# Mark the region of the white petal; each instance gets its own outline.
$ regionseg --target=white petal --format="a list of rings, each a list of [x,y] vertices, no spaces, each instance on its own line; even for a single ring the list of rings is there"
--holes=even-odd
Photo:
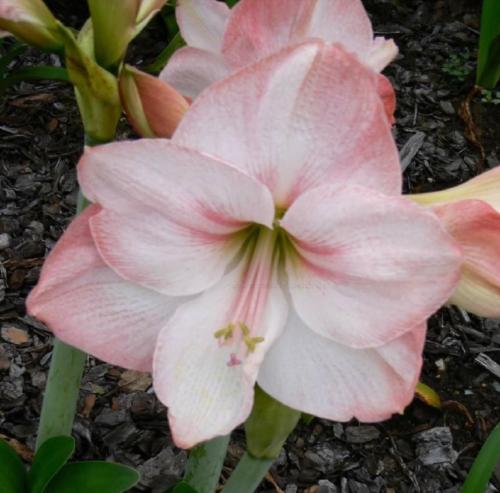
[[[287,212],[280,224],[291,236],[296,252],[287,255],[287,268],[290,292],[297,312],[311,329],[342,344],[356,348],[379,346],[394,339],[424,320],[446,302],[458,283],[462,258],[460,249],[443,229],[434,214],[401,197],[386,196],[360,186],[340,188],[325,186],[310,191],[301,196]]]
[[[189,47],[184,47],[175,52],[160,75],[160,79],[168,83],[186,97],[193,99],[197,97],[205,88],[229,75],[230,71],[222,56],[211,52],[207,50]]]
[[[182,36],[189,46],[196,48],[204,49],[216,53],[220,52],[226,23],[230,10],[224,2],[213,0],[178,0],[178,4],[176,10],[176,15]]]
[[[258,376],[258,384],[273,397],[292,408],[320,417],[337,421],[348,421],[353,418],[367,422],[375,422],[389,418],[392,414],[401,412],[412,400],[422,364],[422,354],[426,328],[424,323],[409,331],[403,336],[379,348],[365,349],[353,349],[322,337],[309,329],[292,310],[286,329],[267,354]]]
[[[174,145],[170,141],[159,139],[151,140],[143,139],[138,141],[117,143],[87,149],[78,167],[80,185],[89,199],[102,205],[105,210],[92,219],[92,234],[102,257],[113,269],[125,278],[169,295],[190,295],[212,286],[220,279],[239,245],[240,235],[251,223],[271,224],[274,214],[274,208],[269,191],[261,184],[234,168],[212,158]]]
[[[259,367],[267,350],[279,335],[285,323],[288,309],[283,293],[275,278],[271,279],[268,288],[260,279],[259,270],[250,269],[246,261],[242,261],[238,267],[213,288],[180,308],[159,335],[154,362],[154,387],[159,398],[169,409],[169,420],[175,443],[180,447],[188,448],[215,436],[227,434],[248,417],[253,404],[253,389]],[[235,324],[236,335],[239,321],[247,323],[252,335],[264,338],[250,354],[241,341],[230,341],[222,346],[215,337],[215,332],[231,323]],[[255,270],[256,277],[248,273]]]

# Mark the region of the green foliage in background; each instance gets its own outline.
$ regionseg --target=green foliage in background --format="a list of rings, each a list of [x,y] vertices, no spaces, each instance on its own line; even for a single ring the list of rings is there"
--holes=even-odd
[[[489,481],[496,466],[500,461],[500,423],[493,430],[484,444],[472,466],[460,493],[483,493],[486,491]]]
[[[478,63],[476,79],[476,84],[486,89],[494,89],[500,78],[500,0],[484,0],[482,13]]]
[[[60,436],[47,440],[39,449],[35,456],[29,473],[15,451],[4,441],[0,439],[0,483],[2,493],[122,493],[133,487],[139,481],[139,474],[132,468],[118,464],[101,461],[95,461],[67,463],[75,451],[75,442],[72,437]]]

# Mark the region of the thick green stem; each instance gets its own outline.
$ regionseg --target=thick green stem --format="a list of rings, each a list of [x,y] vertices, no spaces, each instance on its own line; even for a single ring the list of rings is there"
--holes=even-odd
[[[73,347],[67,345],[55,338],[50,370],[45,391],[37,438],[36,450],[48,439],[57,436],[71,434],[79,393],[81,379],[86,359],[86,354]]]
[[[45,390],[39,425],[36,446],[37,450],[47,439],[58,436],[71,434],[78,401],[81,380],[87,356],[84,352],[70,346],[55,338],[51,364]],[[76,211],[78,215],[90,202],[79,192]],[[95,145],[95,140],[86,135],[85,140],[85,145]]]
[[[245,453],[227,482],[223,488],[222,493],[253,493],[257,488],[265,477],[274,461],[270,459],[259,459],[253,458],[250,454]]]
[[[229,441],[229,434],[228,436],[218,437],[213,439],[194,448],[190,454],[186,470],[184,481],[199,493],[214,493],[218,483],[226,454]]]
[[[66,344],[55,338],[51,363],[46,387],[43,402],[38,431],[36,446],[36,450],[48,439],[56,436],[71,435],[79,394],[80,386],[87,355],[79,350]],[[77,214],[81,212],[89,203],[79,191],[77,206]]]

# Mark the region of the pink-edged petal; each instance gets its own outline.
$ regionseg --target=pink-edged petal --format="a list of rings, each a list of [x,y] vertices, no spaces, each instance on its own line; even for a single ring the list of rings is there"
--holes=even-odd
[[[198,443],[230,432],[248,417],[253,403],[253,390],[259,367],[266,352],[281,332],[286,320],[288,307],[278,282],[273,278],[268,286],[264,283],[256,283],[260,270],[249,268],[246,262],[241,262],[239,266],[212,289],[180,308],[160,334],[154,360],[154,387],[159,398],[169,409],[169,422],[175,443],[181,448],[190,448]],[[252,353],[241,354],[241,342],[230,340],[221,345],[214,333],[231,323],[235,324],[235,336],[240,321],[248,324],[252,336],[264,337]],[[256,271],[250,276],[247,271]]]
[[[104,211],[91,219],[92,234],[102,258],[123,277],[166,294],[178,296],[197,293],[212,285],[220,279],[239,245],[242,231],[252,223],[271,225],[274,214],[274,207],[268,190],[262,185],[233,167],[197,152],[188,150],[161,139],[117,143],[87,149],[78,167],[79,181],[86,196],[103,206]]]
[[[342,43],[346,50],[357,55],[360,59],[368,62],[378,54],[378,50],[372,55],[374,44],[372,26],[361,0],[241,0],[231,12],[225,33],[222,51],[228,63],[233,67],[242,67],[263,58],[284,48],[313,38],[322,40],[328,43]]]
[[[362,60],[366,58],[367,51],[370,49],[373,43],[373,32],[369,18],[361,0],[316,0],[316,4],[313,12],[308,31],[308,36],[322,39],[328,42],[333,42],[342,43],[348,51],[356,53]]]
[[[173,137],[173,141],[218,157],[237,166],[269,187],[278,206],[287,207],[303,192],[324,183],[359,183],[389,194],[399,194],[401,185],[401,176],[398,155],[378,92],[378,75],[364,66],[339,46],[327,46],[320,42],[309,42],[266,59],[210,87],[198,98],[182,120]]]
[[[176,223],[172,218],[166,219],[163,215],[156,212],[120,214],[110,210],[104,210],[91,219],[91,230],[100,255],[112,268],[124,278],[171,296],[175,296],[198,293],[217,282],[223,275],[228,265],[234,258],[245,239],[243,233],[234,238],[230,235],[218,235],[196,230]]]
[[[197,97],[204,89],[215,82],[224,78],[231,72],[222,56],[203,49],[188,47],[184,47],[179,50],[173,55],[160,75],[160,79],[168,83],[186,97],[193,99]]]
[[[378,348],[356,349],[336,343],[309,330],[297,315],[292,312],[286,329],[267,354],[258,376],[258,384],[273,397],[292,408],[320,417],[337,421],[348,421],[354,417],[363,422],[375,422],[387,419],[394,413],[401,413],[412,400],[422,364],[422,354],[426,329],[425,324],[419,324],[404,335]]]
[[[39,282],[29,296],[27,302],[28,312],[48,325],[58,338],[109,363],[141,371],[152,371],[152,361],[157,335],[179,303],[186,300],[168,298],[124,280],[106,266],[97,253],[88,226],[89,219],[99,212],[99,206],[90,206],[72,222],[45,262]]]
[[[240,67],[251,64],[284,48],[306,40],[310,20],[317,0],[240,0],[236,6],[231,11],[224,36],[222,51],[227,62],[234,68]]]
[[[222,46],[222,41],[226,24],[230,11],[229,7],[223,2],[215,0],[178,0],[176,11],[176,16],[182,36],[189,46],[206,50],[216,53],[220,53]]]
[[[463,249],[464,255],[464,263],[460,282],[450,301],[455,304],[479,316],[500,317],[500,214],[488,204],[479,200],[465,200],[446,205],[438,206],[433,209],[447,230]]]
[[[389,197],[360,186],[339,188],[324,186],[308,192],[300,197],[287,212],[280,224],[289,234],[296,251],[287,257],[287,270],[291,295],[297,313],[312,330],[339,343],[355,348],[380,346],[400,336],[412,327],[425,320],[436,310],[445,303],[455,288],[459,279],[462,256],[459,248],[441,226],[434,214],[401,197]]]
[[[397,46],[392,39],[386,39],[382,37],[377,37],[367,55],[364,59],[369,66],[376,71],[380,72],[390,63],[395,59],[399,51]]]

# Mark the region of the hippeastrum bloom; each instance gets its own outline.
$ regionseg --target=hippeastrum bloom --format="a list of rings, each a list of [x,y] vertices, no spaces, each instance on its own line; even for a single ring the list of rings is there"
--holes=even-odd
[[[59,338],[115,365],[152,372],[158,398],[167,405],[174,441],[183,448],[228,432],[247,418],[252,408],[255,381],[272,397],[297,410],[336,420],[379,421],[402,409],[411,401],[420,370],[426,319],[450,297],[460,276],[461,252],[433,214],[400,195],[401,179],[398,155],[377,91],[377,75],[340,47],[314,41],[286,49],[211,86],[188,110],[171,140],[159,139],[117,143],[87,149],[77,169],[83,193],[94,203],[72,223],[47,260],[38,284],[28,299],[28,312],[47,323]]]
[[[125,111],[130,122],[138,134],[144,137],[171,137],[178,124],[189,106],[187,100],[173,88],[164,81],[136,69],[126,64],[121,70],[119,80],[121,100]]]
[[[212,83],[225,77],[235,70],[263,58],[284,48],[312,38],[321,39],[329,43],[341,43],[349,51],[355,54],[367,65],[379,72],[396,57],[398,50],[393,40],[374,36],[370,20],[360,0],[241,0],[233,9],[229,9],[225,3],[214,0],[179,0],[176,14],[181,33],[188,46],[177,51],[169,61],[160,77],[188,97],[195,98],[201,91]],[[379,90],[386,106],[386,110],[391,120],[395,107],[395,97],[391,83],[383,76],[379,76]]]
[[[10,33],[25,42],[43,49],[57,51],[63,48],[63,43],[59,33],[58,22],[42,0],[0,0],[0,37]]]
[[[119,65],[124,55],[128,45],[142,30],[156,13],[162,8],[167,0],[88,0],[92,21],[94,34],[96,59],[103,67],[111,67]]]
[[[451,189],[436,192],[413,195],[409,196],[418,203],[430,207],[438,216],[447,230],[462,247],[465,259],[462,269],[461,281],[449,302],[477,315],[488,317],[500,317],[500,168],[495,168]]]

